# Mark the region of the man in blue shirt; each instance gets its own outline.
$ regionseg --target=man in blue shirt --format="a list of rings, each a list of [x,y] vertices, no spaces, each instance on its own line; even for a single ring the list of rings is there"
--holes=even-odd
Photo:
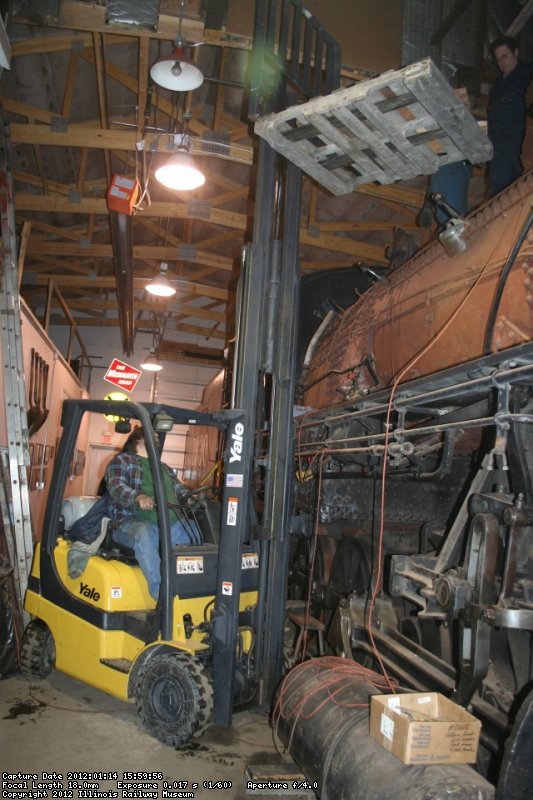
[[[490,196],[495,195],[522,174],[521,150],[525,132],[526,116],[526,106],[525,99],[528,86],[533,76],[533,63],[521,63],[518,56],[518,45],[515,38],[508,36],[501,36],[492,42],[489,49],[500,70],[501,75],[490,92],[487,116],[488,124],[488,136],[493,145],[493,157],[489,166],[489,174]]]
[[[105,480],[109,495],[108,512],[111,520],[113,540],[134,550],[135,557],[147,580],[150,593],[154,599],[158,599],[160,584],[159,530],[157,522],[157,512],[154,496],[152,475],[142,429],[137,427],[129,436],[121,451],[114,457],[106,469]],[[177,509],[169,508],[171,544],[200,544],[201,540],[197,526]],[[163,465],[166,497],[170,506],[183,504],[187,491],[167,465]]]

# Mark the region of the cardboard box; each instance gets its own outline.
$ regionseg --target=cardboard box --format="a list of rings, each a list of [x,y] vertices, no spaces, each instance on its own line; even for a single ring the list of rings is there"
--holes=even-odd
[[[476,761],[481,723],[465,710],[442,695],[434,692],[371,696],[370,725],[370,734],[381,744],[405,764],[471,763]]]

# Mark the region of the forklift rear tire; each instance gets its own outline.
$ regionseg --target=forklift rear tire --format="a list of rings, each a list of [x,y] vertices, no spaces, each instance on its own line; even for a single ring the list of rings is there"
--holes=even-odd
[[[20,669],[23,676],[28,680],[43,680],[52,672],[55,662],[55,645],[51,632],[45,623],[39,620],[33,620],[27,626],[23,634],[20,658]]]
[[[201,664],[188,654],[181,652],[168,652],[154,655],[140,670],[135,689],[135,697],[139,715],[143,725],[150,734],[162,742],[175,747],[201,735],[209,722],[213,707],[212,688]]]

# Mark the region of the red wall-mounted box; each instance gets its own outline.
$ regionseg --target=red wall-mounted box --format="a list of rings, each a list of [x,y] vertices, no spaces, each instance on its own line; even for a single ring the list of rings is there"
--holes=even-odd
[[[130,178],[120,175],[114,175],[107,192],[107,205],[109,209],[131,216],[134,212],[134,207],[138,200],[140,189],[139,181],[135,179]]]

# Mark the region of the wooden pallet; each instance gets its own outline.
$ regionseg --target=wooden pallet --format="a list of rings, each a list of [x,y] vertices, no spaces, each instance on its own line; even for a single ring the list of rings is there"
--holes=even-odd
[[[278,152],[336,195],[349,193],[362,184],[372,182],[386,184],[436,172],[440,166],[467,159],[476,164],[490,160],[492,147],[486,135],[429,57],[400,70],[387,72],[378,77],[289,108],[279,113],[266,116],[256,122],[254,131]]]

